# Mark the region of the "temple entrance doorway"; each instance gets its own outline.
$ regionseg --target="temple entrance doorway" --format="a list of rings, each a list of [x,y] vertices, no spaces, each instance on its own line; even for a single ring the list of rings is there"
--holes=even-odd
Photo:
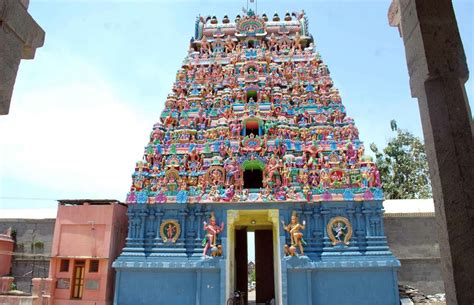
[[[281,304],[281,278],[279,242],[278,234],[279,230],[278,217],[278,211],[270,210],[234,210],[228,212],[228,220],[233,219],[228,226],[229,241],[227,248],[229,251],[229,257],[227,273],[227,285],[226,290],[228,297],[236,290],[244,292],[244,304],[249,305]],[[256,271],[252,274],[253,269]]]
[[[245,136],[249,136],[253,135],[254,137],[256,136],[260,136],[262,135],[262,131],[260,127],[260,121],[256,120],[247,120],[244,125],[245,129]]]
[[[258,96],[258,94],[256,90],[248,90],[247,93],[247,102],[251,102],[249,101],[253,100],[253,102],[257,102]]]
[[[235,276],[236,290],[243,292],[244,300],[245,305],[253,305],[268,304],[275,299],[274,271],[273,246],[273,234],[272,229],[256,229],[249,227],[235,229]],[[251,260],[248,254],[252,252],[256,255]],[[247,238],[251,236],[254,238]],[[252,233],[250,230],[254,230]]]

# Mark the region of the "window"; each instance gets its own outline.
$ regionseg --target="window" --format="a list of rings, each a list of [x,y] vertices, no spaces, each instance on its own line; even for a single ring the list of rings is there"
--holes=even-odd
[[[247,102],[254,101],[252,102],[257,102],[258,100],[258,95],[256,90],[248,90],[246,94],[247,94]],[[250,70],[254,70],[256,74],[257,73],[253,67],[251,67],[248,72],[250,73]]]
[[[261,170],[257,169],[254,169],[250,170],[245,170],[244,173],[244,188],[255,189],[257,189],[263,187],[263,174]]]
[[[250,136],[252,134],[255,136],[259,136],[263,135],[263,131],[260,127],[260,125],[259,121],[255,120],[247,120],[245,123],[245,134],[246,136]]]
[[[69,272],[69,262],[71,262],[67,259],[62,259],[60,262],[60,272]]]
[[[99,271],[99,260],[91,260],[89,266],[89,272],[91,273],[95,273]]]
[[[250,136],[252,133],[254,136],[258,136],[259,134],[259,129],[257,128],[246,128],[245,130],[245,134],[246,136]]]

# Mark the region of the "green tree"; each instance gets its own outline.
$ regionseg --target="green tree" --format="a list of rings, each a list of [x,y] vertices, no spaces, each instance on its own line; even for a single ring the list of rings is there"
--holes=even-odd
[[[254,270],[253,268],[249,274],[248,281],[251,282],[256,281],[256,272],[255,267]]]
[[[396,132],[396,137],[392,138],[381,152],[373,142],[370,146],[371,150],[375,153],[377,166],[380,172],[382,183],[386,199],[409,199],[432,198],[431,184],[429,176],[427,159],[423,142],[417,137],[405,130],[399,129],[395,120],[392,120],[390,125],[393,132]]]

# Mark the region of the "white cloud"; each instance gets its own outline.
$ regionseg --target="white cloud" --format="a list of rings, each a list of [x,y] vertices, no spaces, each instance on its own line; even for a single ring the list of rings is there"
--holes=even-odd
[[[35,85],[29,90],[20,84],[15,92],[11,114],[0,119],[0,149],[1,153],[0,174],[2,180],[14,179],[51,191],[48,198],[67,197],[112,198],[123,200],[131,182],[130,176],[133,170],[135,161],[141,158],[144,146],[153,123],[150,116],[140,112],[139,101],[124,101],[119,96],[119,92],[101,77],[101,73],[79,58],[65,57],[60,60],[69,71],[68,75],[43,81],[48,85]],[[23,197],[35,197],[19,185],[17,190],[2,190],[3,196],[18,194]],[[65,75],[57,72],[56,76]]]

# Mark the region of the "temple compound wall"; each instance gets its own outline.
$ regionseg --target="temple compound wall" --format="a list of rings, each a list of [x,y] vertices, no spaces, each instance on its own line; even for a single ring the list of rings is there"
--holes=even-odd
[[[403,216],[394,216],[388,215],[384,217],[384,221],[388,242],[391,250],[400,261],[401,267],[398,271],[398,280],[400,284],[407,285],[415,287],[426,294],[444,293],[444,283],[441,274],[439,248],[438,239],[436,233],[436,220],[434,215],[407,215]]]
[[[415,287],[426,294],[431,295],[444,292],[444,283],[441,275],[440,256],[438,237],[436,233],[436,219],[434,213],[434,204],[432,199],[419,199],[415,200],[384,200],[384,225],[387,241],[393,254],[398,258],[401,263],[401,267],[398,271],[398,278],[399,284]]]
[[[30,292],[32,288],[32,278],[47,278],[49,274],[49,266],[54,229],[55,219],[21,219],[22,213],[18,213],[17,218],[0,218],[0,232],[7,232],[11,227],[11,231],[15,243],[12,254],[11,269],[7,274],[15,278],[15,285],[17,289],[26,292]]]

